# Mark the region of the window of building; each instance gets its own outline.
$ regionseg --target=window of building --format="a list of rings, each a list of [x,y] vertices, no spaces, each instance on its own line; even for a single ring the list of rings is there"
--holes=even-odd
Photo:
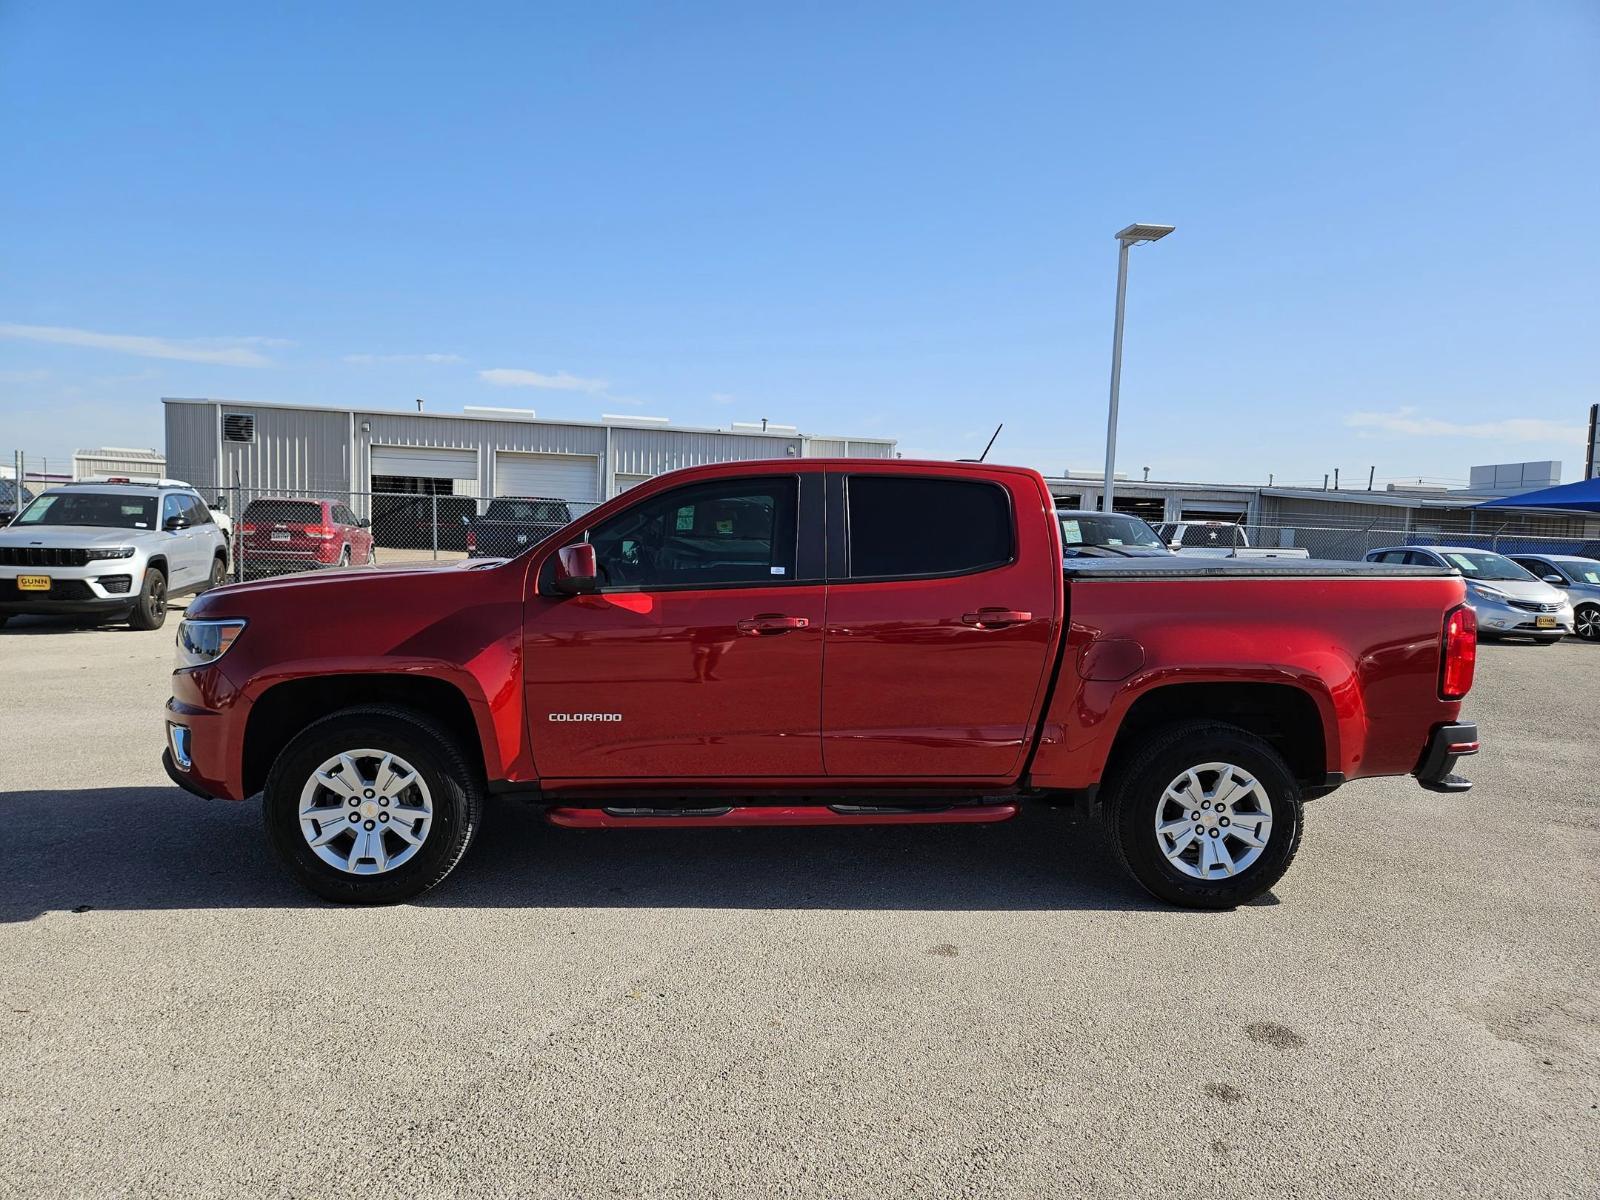
[[[229,413],[223,415],[223,434],[226,441],[249,443],[254,441],[254,416],[249,414]]]

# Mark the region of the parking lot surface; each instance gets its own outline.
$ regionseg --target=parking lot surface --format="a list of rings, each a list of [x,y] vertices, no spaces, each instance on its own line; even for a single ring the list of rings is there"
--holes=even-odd
[[[492,805],[477,845],[454,876],[418,904],[342,910],[299,893],[267,855],[258,805],[196,800],[169,785],[158,763],[175,613],[164,630],[143,634],[24,618],[0,637],[0,1195],[748,1196],[1593,1196],[1600,1173],[1600,741],[1600,644],[1485,646],[1467,716],[1481,723],[1486,751],[1465,766],[1478,785],[1465,797],[1432,796],[1407,780],[1361,781],[1311,805],[1300,859],[1265,901],[1230,913],[1177,912],[1150,903],[1101,860],[1087,826],[1050,811],[996,827],[611,833],[549,829],[525,806]]]

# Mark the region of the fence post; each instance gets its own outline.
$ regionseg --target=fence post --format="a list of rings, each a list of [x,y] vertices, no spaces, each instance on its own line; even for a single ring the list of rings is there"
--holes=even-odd
[[[438,543],[439,539],[437,493],[433,493],[431,497],[432,517],[431,523],[432,533],[432,557],[436,562],[438,558]]]

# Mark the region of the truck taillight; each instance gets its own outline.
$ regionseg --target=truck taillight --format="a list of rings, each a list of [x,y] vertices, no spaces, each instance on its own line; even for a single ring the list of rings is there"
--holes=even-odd
[[[474,551],[477,547],[476,531],[469,528],[466,532],[466,547],[468,551]]]
[[[324,526],[319,527],[315,526],[307,526],[304,530],[305,534],[310,537],[324,540],[331,540],[337,536],[336,531],[330,527]]]
[[[1474,610],[1464,604],[1447,614],[1444,627],[1442,660],[1439,693],[1443,700],[1460,700],[1467,695],[1473,685],[1477,647],[1477,624]]]

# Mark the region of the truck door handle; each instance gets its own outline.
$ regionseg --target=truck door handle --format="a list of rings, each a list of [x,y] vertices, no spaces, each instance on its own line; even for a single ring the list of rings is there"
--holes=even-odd
[[[806,618],[776,614],[759,614],[754,617],[738,621],[736,627],[740,633],[756,636],[781,634],[808,627],[810,621]]]
[[[1026,623],[1032,620],[1032,612],[997,608],[985,608],[976,611],[964,613],[961,618],[963,624],[980,628],[1002,628],[1013,625]]]

